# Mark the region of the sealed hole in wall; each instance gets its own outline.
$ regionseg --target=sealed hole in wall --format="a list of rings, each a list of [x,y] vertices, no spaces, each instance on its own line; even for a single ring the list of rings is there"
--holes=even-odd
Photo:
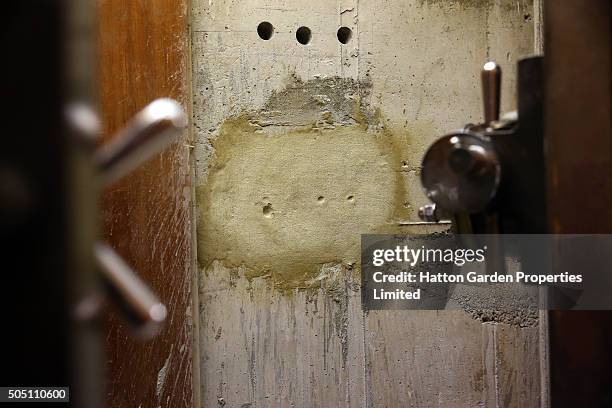
[[[274,28],[272,24],[266,21],[264,21],[259,24],[257,28],[257,32],[260,38],[264,40],[269,40],[272,36],[274,32]]]
[[[273,217],[273,208],[271,204],[272,203],[267,203],[263,208],[263,213],[264,217],[271,218]]]
[[[298,42],[304,45],[308,44],[310,42],[311,38],[311,31],[308,27],[302,26],[296,31],[296,38]]]
[[[347,44],[350,40],[352,36],[352,31],[350,28],[346,27],[340,27],[337,32],[337,37],[340,43],[345,44]]]

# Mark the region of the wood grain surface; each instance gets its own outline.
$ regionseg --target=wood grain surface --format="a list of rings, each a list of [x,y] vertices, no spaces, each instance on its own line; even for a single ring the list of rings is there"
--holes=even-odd
[[[192,285],[190,151],[187,133],[164,152],[106,191],[102,200],[103,233],[113,246],[165,302],[169,309],[168,322],[163,332],[153,341],[139,342],[133,338],[116,310],[110,310],[107,334],[107,407],[192,407],[192,360],[191,289]],[[188,9],[186,0],[99,0],[98,5],[98,29],[99,97],[105,141],[133,115],[157,97],[174,97],[188,109],[190,96],[188,80]]]
[[[609,205],[612,200],[612,133],[610,88],[611,84],[610,63],[612,41],[611,32],[612,4],[605,0],[582,1],[570,0],[561,2],[547,2],[545,9],[545,54],[546,58],[545,119],[548,178],[548,197],[550,232],[564,234],[608,234],[612,232],[612,212]],[[550,315],[551,402],[553,407],[571,407],[582,406],[597,407],[610,406],[612,399],[612,311],[553,311]]]

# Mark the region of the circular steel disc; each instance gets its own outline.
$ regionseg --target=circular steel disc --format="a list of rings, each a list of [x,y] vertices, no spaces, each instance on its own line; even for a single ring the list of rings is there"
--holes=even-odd
[[[491,144],[487,139],[471,133],[456,133],[444,136],[432,144],[424,156],[422,163],[421,181],[427,197],[445,211],[452,213],[474,213],[484,210],[496,194],[499,184],[501,171],[498,158]]]

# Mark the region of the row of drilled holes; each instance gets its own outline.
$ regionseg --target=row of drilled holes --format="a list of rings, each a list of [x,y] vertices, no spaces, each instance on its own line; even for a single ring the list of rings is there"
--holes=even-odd
[[[261,22],[257,28],[257,32],[260,38],[264,40],[270,40],[274,33],[274,28],[272,24],[268,22]],[[311,30],[307,26],[302,26],[297,29],[296,34],[296,38],[298,42],[304,45],[310,43],[312,36]],[[337,37],[340,43],[347,44],[350,40],[352,36],[352,30],[347,27],[340,27],[337,32]]]

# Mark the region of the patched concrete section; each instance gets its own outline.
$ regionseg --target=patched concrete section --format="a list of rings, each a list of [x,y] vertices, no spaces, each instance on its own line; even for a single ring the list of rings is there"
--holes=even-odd
[[[226,120],[213,143],[214,153],[208,169],[207,183],[197,188],[199,207],[198,239],[200,264],[205,266],[216,260],[229,267],[244,266],[252,276],[271,275],[275,283],[284,286],[303,286],[317,274],[322,264],[337,263],[353,268],[359,261],[360,234],[367,231],[373,232],[398,231],[397,220],[406,211],[402,204],[407,200],[400,174],[401,164],[397,137],[386,131],[377,116],[362,104],[370,87],[348,79],[331,78],[324,80],[313,80],[306,83],[294,79],[285,89],[273,94],[262,110]]]
[[[536,326],[538,322],[538,287],[520,288],[512,284],[498,284],[493,287],[481,288],[477,286],[457,285],[450,299],[452,306],[463,310],[475,319],[485,323],[503,323],[520,327]]]
[[[206,263],[216,259],[229,266],[245,265],[248,269],[277,274],[303,274],[306,279],[318,270],[317,265],[332,262],[356,264],[359,258],[359,236],[362,231],[375,231],[392,221],[394,206],[388,197],[393,197],[399,184],[391,163],[391,153],[384,150],[379,134],[369,134],[359,126],[342,127],[321,132],[299,131],[275,135],[257,134],[255,126],[228,121],[223,126],[215,147],[216,156],[206,185],[200,188],[198,195],[202,201],[199,241],[200,260]]]
[[[444,9],[451,11],[459,9],[472,8],[486,8],[490,0],[419,0],[421,6],[430,6],[435,5]]]
[[[351,78],[332,77],[324,78],[316,78],[304,81],[294,74],[286,79],[286,84],[282,89],[273,91],[261,110],[253,115],[253,121],[258,125],[263,127],[274,126],[297,127],[302,126],[311,127],[314,131],[334,129],[336,126],[360,124],[367,129],[381,129],[380,119],[370,106],[372,85],[370,81],[363,81],[359,82]]]

